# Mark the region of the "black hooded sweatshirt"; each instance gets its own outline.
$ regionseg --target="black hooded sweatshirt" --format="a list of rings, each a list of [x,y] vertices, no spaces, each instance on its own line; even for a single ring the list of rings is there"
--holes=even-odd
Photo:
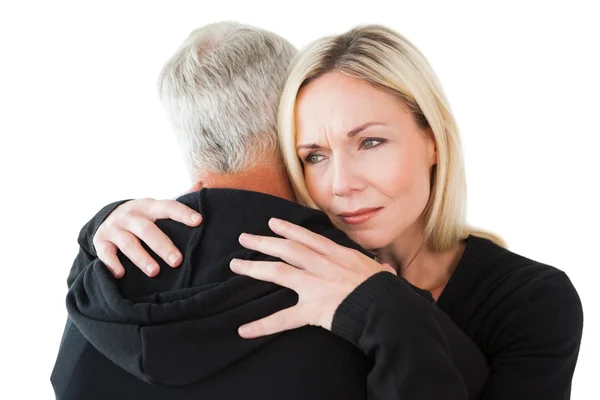
[[[68,319],[51,380],[58,400],[82,399],[247,399],[477,399],[482,391],[489,374],[485,358],[472,341],[438,308],[429,294],[386,272],[378,273],[364,283],[342,304],[334,317],[333,333],[317,327],[306,327],[249,341],[238,336],[237,327],[296,304],[297,296],[293,291],[273,284],[234,274],[229,268],[230,259],[273,260],[277,259],[243,248],[237,240],[241,233],[275,236],[266,223],[273,216],[305,227],[342,245],[367,253],[333,226],[325,214],[276,197],[254,192],[229,189],[205,189],[182,196],[178,200],[204,215],[199,227],[189,227],[171,220],[158,220],[157,224],[183,253],[183,264],[174,270],[146,247],[161,266],[158,277],[148,278],[120,253],[119,258],[128,272],[117,281],[96,257],[91,241],[98,225],[119,203],[109,205],[83,229],[79,238],[80,250],[69,275],[67,301]],[[393,307],[403,304],[397,320],[402,329],[387,329],[383,320],[379,322],[377,311],[369,313],[367,308],[392,289],[395,295]]]

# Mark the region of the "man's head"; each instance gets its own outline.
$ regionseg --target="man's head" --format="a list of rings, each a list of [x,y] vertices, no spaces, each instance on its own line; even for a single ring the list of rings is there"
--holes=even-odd
[[[265,167],[267,171],[277,162],[277,168],[284,168],[280,160],[277,133],[277,110],[281,93],[285,82],[287,68],[297,51],[290,43],[276,34],[254,27],[232,22],[222,22],[205,26],[193,31],[165,65],[158,80],[158,93],[178,138],[192,182],[204,182],[208,177],[245,175],[258,168]]]

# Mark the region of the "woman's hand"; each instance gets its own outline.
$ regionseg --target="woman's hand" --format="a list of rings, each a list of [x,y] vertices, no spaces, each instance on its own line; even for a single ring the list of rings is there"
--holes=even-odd
[[[239,334],[245,338],[255,338],[301,327],[307,325],[320,326],[330,331],[334,313],[345,298],[359,285],[373,275],[382,271],[395,272],[388,264],[383,265],[356,250],[343,247],[324,237],[291,223],[273,218],[269,222],[270,229],[285,239],[245,234],[240,235],[240,242],[244,247],[279,258],[286,262],[270,262],[233,259],[230,266],[233,272],[280,285],[295,291],[299,297],[298,303],[294,306],[262,319],[240,327]]]
[[[155,221],[161,219],[171,219],[185,224],[189,226],[198,226],[202,220],[201,216],[194,210],[175,200],[157,200],[148,198],[148,199],[131,200],[117,207],[104,221],[99,227],[94,236],[93,242],[98,258],[108,267],[115,278],[123,277],[125,271],[117,256],[118,249],[139,268],[150,277],[156,276],[159,271],[159,265],[147,251],[142,247],[140,240],[142,241],[168,264],[173,267],[180,266],[182,259],[182,255],[169,238],[156,226]]]

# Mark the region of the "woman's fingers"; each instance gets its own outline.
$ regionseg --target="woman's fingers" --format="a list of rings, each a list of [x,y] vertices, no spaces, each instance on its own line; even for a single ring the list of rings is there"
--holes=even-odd
[[[130,260],[149,277],[153,277],[157,275],[159,271],[159,265],[154,259],[142,246],[139,240],[134,235],[127,231],[121,230],[115,234],[112,241],[126,257]],[[106,263],[100,256],[99,257],[102,261]]]
[[[154,252],[163,259],[166,263],[172,267],[176,267],[179,266],[182,260],[182,256],[180,252],[167,235],[162,230],[157,227],[155,223],[148,219],[141,217],[137,218],[132,218],[126,229],[143,242]],[[136,258],[140,258],[145,257],[145,255],[139,254],[132,254]],[[145,252],[145,250],[140,246],[141,250]]]
[[[96,250],[98,257],[105,265],[110,271],[113,276],[117,279],[121,278],[125,272],[124,268],[117,256],[117,248],[114,244],[105,241],[101,241],[96,244]]]
[[[331,240],[300,226],[287,221],[274,218],[269,219],[269,227],[277,234],[286,238],[297,242],[323,255],[331,255],[339,252],[340,249],[345,249],[344,247],[339,245]]]
[[[230,264],[231,270],[238,274],[248,276],[262,281],[271,282],[293,290],[300,295],[300,293],[305,293],[316,286],[310,274],[282,262],[270,261],[252,261],[237,259],[233,259]],[[302,299],[299,299],[299,303],[292,307],[273,314],[267,317],[250,323],[240,327],[238,332],[242,337],[247,339],[260,337],[298,328],[310,324],[310,320],[306,318],[311,314],[306,311],[308,306],[301,305]]]
[[[118,216],[122,227],[135,235],[168,264],[172,267],[176,267],[180,265],[182,261],[182,255],[167,235],[166,235],[155,225],[155,221],[162,219],[171,219],[185,224],[189,226],[198,226],[202,221],[201,215],[191,208],[175,200],[158,200],[149,198],[145,199],[136,200],[123,204],[128,207],[124,211],[123,216]],[[137,257],[146,257],[141,254]]]
[[[331,264],[329,260],[319,253],[307,247],[300,243],[291,240],[267,236],[254,235],[243,233],[239,238],[239,242],[246,248],[260,252],[264,254],[279,258],[295,267],[317,274],[318,270],[323,270],[325,265]],[[334,272],[333,264],[332,267],[325,271]]]
[[[161,219],[171,219],[185,224],[189,226],[197,226],[202,222],[202,218],[200,214],[193,209],[184,204],[177,201],[168,199],[164,200],[148,199],[142,199],[138,212],[150,217],[154,221]]]
[[[260,337],[298,328],[308,325],[308,323],[303,316],[304,312],[301,312],[301,307],[297,306],[293,306],[293,307],[279,311],[267,317],[242,326],[239,328],[238,332],[241,337],[248,339]]]
[[[288,241],[297,243],[315,252],[318,252],[327,263],[332,266],[342,266],[346,269],[364,270],[365,266],[369,266],[377,270],[381,270],[381,265],[370,257],[355,249],[345,247],[338,244],[329,239],[300,226],[294,224],[287,221],[271,218],[268,224],[274,232],[288,239]],[[321,265],[314,263],[308,264],[306,269],[310,271],[316,273],[315,265],[321,272],[323,264],[321,260]],[[396,274],[395,270],[388,264],[385,270]],[[338,275],[338,270],[334,272]],[[323,272],[318,273],[323,276]],[[311,266],[314,269],[310,270]]]
[[[383,265],[358,251],[340,246],[327,239],[296,225],[271,218],[269,224],[273,231],[285,238],[244,234],[240,235],[240,243],[246,248],[279,258],[286,262],[271,262],[232,260],[231,268],[234,272],[260,280],[274,283],[291,289],[298,293],[299,299],[295,306],[239,328],[239,335],[245,338],[254,338],[301,327],[307,325],[315,325],[330,330],[335,310],[353,290],[372,275],[381,271],[395,272],[389,264]]]
[[[149,277],[157,276],[160,266],[141,244],[140,240],[169,265],[173,267],[179,266],[183,259],[181,252],[175,246],[169,237],[156,226],[155,221],[162,219],[171,219],[185,224],[189,226],[198,226],[202,221],[202,217],[193,209],[175,200],[140,199],[129,201],[117,207],[98,228],[93,240],[98,256],[111,270],[114,275],[122,276],[125,272],[122,265],[118,260],[116,249],[118,249]],[[105,249],[101,252],[99,248]]]
[[[258,280],[274,283],[298,292],[302,286],[309,285],[307,273],[282,262],[272,261],[254,261],[238,259],[232,259],[230,266],[231,270],[237,274],[248,276]]]

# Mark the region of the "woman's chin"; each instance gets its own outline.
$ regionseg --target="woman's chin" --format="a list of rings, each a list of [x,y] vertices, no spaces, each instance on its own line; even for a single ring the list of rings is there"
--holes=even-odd
[[[387,235],[383,235],[381,232],[363,231],[358,232],[346,232],[350,239],[351,239],[362,247],[367,250],[375,250],[384,248],[388,246],[392,241]]]

